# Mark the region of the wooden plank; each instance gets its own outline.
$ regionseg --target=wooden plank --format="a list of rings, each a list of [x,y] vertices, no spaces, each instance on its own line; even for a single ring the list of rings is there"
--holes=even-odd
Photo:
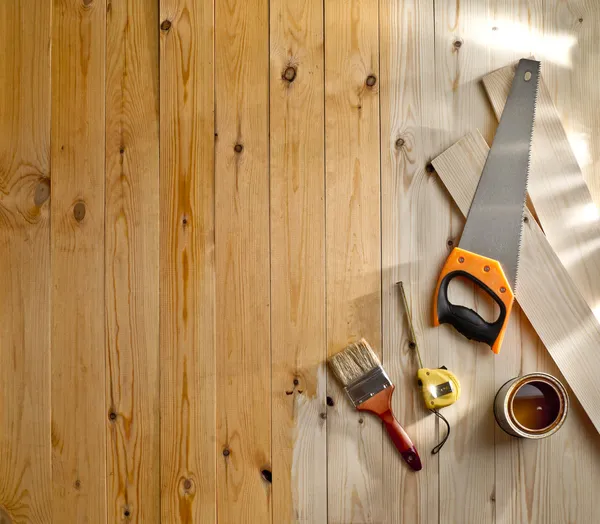
[[[584,414],[575,396],[571,393],[572,411],[565,426],[553,438],[538,442],[517,440],[500,433],[496,445],[510,449],[503,456],[508,464],[498,464],[497,522],[592,522],[598,519],[599,510],[592,500],[594,494],[584,495],[575,487],[599,481],[595,458],[600,456],[600,438],[593,431],[593,425]],[[597,397],[597,390],[590,389],[596,357],[588,349],[600,335],[600,329],[595,318],[580,295],[570,283],[570,278],[552,250],[540,228],[527,210],[519,273],[518,300],[552,356],[568,381],[578,383],[573,388],[584,406]],[[463,213],[467,213],[488,152],[488,146],[479,134],[469,134],[433,161],[438,173],[452,194]],[[562,378],[555,365],[546,358],[540,344],[536,352],[523,353],[519,374],[537,371],[546,371]],[[540,275],[556,284],[552,286],[540,285]],[[577,504],[570,503],[574,497],[578,500]],[[560,480],[570,478],[571,484]],[[504,358],[505,348],[499,358]]]
[[[105,370],[104,229],[105,108],[104,103],[105,69],[106,5],[105,0],[78,2],[71,0],[55,0],[53,4],[52,77],[52,145],[51,149],[52,181],[51,197],[52,336],[51,373],[53,472],[53,522],[102,522],[106,520],[106,425],[108,421],[105,405]]]
[[[494,355],[486,345],[469,342],[450,327],[442,326],[437,330],[447,338],[441,343],[438,364],[456,372],[461,383],[462,391],[460,400],[444,412],[452,427],[451,437],[439,455],[440,523],[471,522],[491,522],[495,510],[493,496],[495,482],[494,467],[494,418],[490,409],[494,396]],[[464,0],[460,2],[435,2],[435,73],[439,116],[429,124],[436,133],[435,153],[443,150],[469,130],[475,127],[482,129],[486,137],[491,137],[496,127],[495,119],[483,92],[478,84],[479,78],[489,71],[492,54],[488,43],[477,38],[482,28],[491,25],[492,1]],[[442,222],[449,225],[446,242],[452,243],[444,254],[437,246],[423,261],[437,268],[428,284],[432,295],[437,276],[450,250],[459,241],[464,222],[458,211],[453,207],[449,216]],[[463,281],[455,280],[450,288],[451,300],[476,310],[485,317],[490,314],[490,304]],[[445,427],[441,424],[439,438],[443,435]],[[431,298],[428,312],[431,323]]]
[[[271,242],[271,284],[272,304],[271,321],[273,381],[272,402],[273,523],[306,522],[322,523],[327,521],[326,423],[320,416],[326,411],[325,261],[323,16],[323,0],[272,0],[270,6],[270,45],[271,51],[270,86]]]
[[[40,6],[33,0],[21,2],[3,2],[0,6],[0,60],[3,65],[0,74],[0,252],[0,286],[2,293],[0,304],[0,381],[2,388],[0,405],[0,521],[42,523],[52,521],[51,498],[50,381],[50,201],[50,61],[51,5]]]
[[[600,341],[600,326],[589,307],[574,285],[569,275],[543,233],[528,211],[526,211],[520,260],[517,299],[551,355],[585,409],[596,429],[600,431],[600,387],[595,379],[595,370],[600,369],[600,356],[596,350]],[[435,168],[464,214],[468,211],[488,150],[484,140],[480,135],[470,134],[439,156],[433,161]],[[544,285],[552,280],[553,286]]]
[[[214,205],[214,72],[213,56],[214,14],[212,1],[178,0],[162,0],[160,6],[160,341],[160,398],[161,522],[216,523],[215,320]]]
[[[218,518],[220,522],[268,522],[272,516],[271,485],[260,472],[271,467],[271,378],[269,226],[269,96],[269,12],[267,0],[239,1],[217,0],[215,17],[217,134],[216,151],[216,242],[215,249],[216,271],[217,411],[217,446],[219,450],[217,465]]]
[[[329,357],[342,349],[350,342],[364,336],[379,354],[381,349],[381,263],[380,210],[378,4],[373,2],[348,2],[344,0],[329,0],[325,3],[326,169],[326,244],[327,342]],[[326,388],[336,407],[328,411],[328,518],[331,523],[369,523],[382,521],[382,425],[377,419],[357,413],[331,374]]]
[[[528,184],[528,191],[543,229],[550,244],[567,270],[576,287],[600,319],[600,279],[595,277],[600,273],[600,259],[597,255],[600,245],[600,216],[591,196],[548,90],[542,77],[540,81],[532,143],[530,174]],[[484,77],[483,82],[497,117],[501,115],[514,75],[513,66],[507,66]]]
[[[158,12],[158,4],[152,0],[137,0],[129,3],[113,2],[107,12],[106,145],[105,266],[107,374],[106,403],[108,408],[107,509],[109,521],[160,522],[159,453],[159,380],[158,368],[159,346],[158,254],[159,232],[159,199]]]
[[[437,118],[435,88],[426,80],[434,75],[433,2],[400,2],[387,0],[380,3],[381,146],[382,284],[383,346],[384,367],[396,385],[394,411],[416,445],[425,468],[417,475],[405,467],[391,443],[384,437],[383,486],[384,522],[437,523],[439,506],[438,458],[429,453],[438,442],[437,418],[425,409],[415,378],[418,365],[414,350],[409,348],[410,336],[399,290],[396,284],[400,279],[404,282],[422,355],[425,365],[436,366],[441,348],[444,358],[450,332],[433,328],[431,324],[431,283],[436,280],[439,269],[436,263],[422,264],[421,260],[442,260],[446,254],[451,212],[445,189],[425,169],[436,138],[433,132]]]

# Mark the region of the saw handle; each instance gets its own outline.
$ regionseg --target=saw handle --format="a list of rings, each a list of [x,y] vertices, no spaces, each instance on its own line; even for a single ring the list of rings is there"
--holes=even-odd
[[[434,299],[434,325],[445,323],[452,325],[456,330],[468,339],[488,344],[496,354],[499,353],[511,310],[514,297],[499,263],[496,261],[456,247],[448,258],[439,278]],[[495,322],[487,322],[476,312],[464,306],[453,304],[448,300],[448,290],[449,284],[455,277],[462,277],[467,278],[488,294],[498,305],[501,313]]]

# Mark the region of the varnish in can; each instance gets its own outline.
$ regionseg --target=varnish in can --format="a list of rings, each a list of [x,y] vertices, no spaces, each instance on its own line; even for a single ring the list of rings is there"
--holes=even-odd
[[[566,390],[560,381],[551,375],[544,373],[533,373],[521,377],[517,377],[508,381],[497,392],[494,403],[494,412],[497,423],[504,431],[512,436],[533,439],[539,439],[547,437],[558,431],[565,421],[568,412],[569,402]]]

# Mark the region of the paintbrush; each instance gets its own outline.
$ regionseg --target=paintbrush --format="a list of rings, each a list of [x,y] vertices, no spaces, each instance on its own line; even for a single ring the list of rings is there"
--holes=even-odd
[[[404,459],[413,470],[417,471],[422,469],[421,460],[413,443],[392,412],[391,400],[395,387],[382,367],[377,356],[364,338],[358,342],[350,345],[340,352],[331,357],[328,362],[331,369],[343,386],[350,399],[358,411],[367,411],[373,413],[381,418],[395,446]]]

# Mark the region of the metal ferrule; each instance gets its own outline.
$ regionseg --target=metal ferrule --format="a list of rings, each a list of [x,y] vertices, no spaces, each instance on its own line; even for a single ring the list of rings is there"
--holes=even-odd
[[[392,386],[392,383],[382,367],[376,367],[346,387],[345,390],[352,403],[357,407],[362,403],[388,387]]]

